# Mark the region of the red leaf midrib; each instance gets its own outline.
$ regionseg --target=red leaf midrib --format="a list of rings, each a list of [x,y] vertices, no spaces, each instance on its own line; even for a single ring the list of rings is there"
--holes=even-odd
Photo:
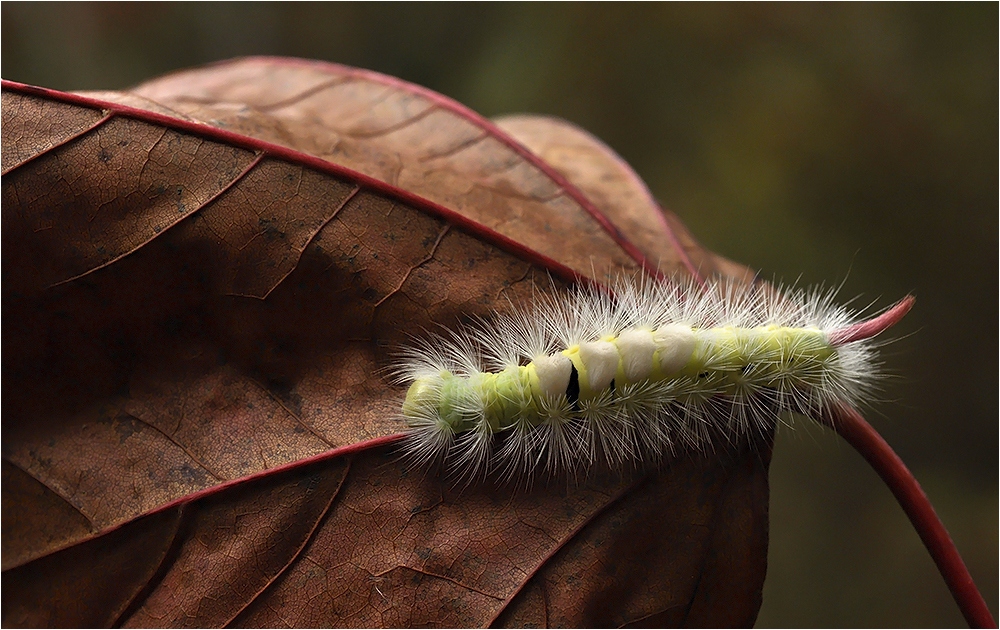
[[[587,283],[591,281],[569,267],[449,208],[406,190],[360,172],[287,147],[240,134],[203,123],[175,118],[159,113],[70,93],[20,83],[4,79],[0,81],[1,88],[89,108],[108,110],[115,116],[127,117],[181,131],[301,165],[317,171],[352,181],[358,185],[407,204],[419,210],[452,224],[473,236],[500,248],[528,262],[548,269],[555,276],[570,283]]]

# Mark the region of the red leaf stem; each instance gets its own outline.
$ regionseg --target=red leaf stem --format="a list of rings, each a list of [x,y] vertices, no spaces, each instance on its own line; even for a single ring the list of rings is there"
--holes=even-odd
[[[934,561],[970,627],[985,628],[997,628],[996,623],[950,536],[918,482],[900,458],[870,424],[852,407],[839,404],[823,422],[832,428],[863,456],[888,486],[907,515]]]
[[[830,345],[837,346],[874,337],[899,322],[909,311],[915,303],[915,297],[910,295],[905,297],[881,314],[871,319],[857,323],[842,329],[831,332],[828,337]]]

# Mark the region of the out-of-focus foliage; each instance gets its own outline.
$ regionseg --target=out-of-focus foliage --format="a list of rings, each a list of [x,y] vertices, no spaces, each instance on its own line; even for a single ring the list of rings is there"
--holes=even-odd
[[[884,305],[910,291],[918,295],[917,307],[900,329],[907,337],[886,348],[888,369],[899,376],[886,383],[883,402],[867,414],[922,481],[996,613],[997,609],[997,479],[998,9],[996,4],[706,5],[567,5],[471,4],[5,3],[2,8],[2,77],[64,90],[124,87],[169,70],[239,55],[278,54],[331,60],[393,74],[450,95],[488,116],[523,111],[561,115],[600,136],[633,164],[663,203],[678,213],[707,247],[786,281],[844,283],[841,296]],[[780,434],[774,458],[770,570],[760,625],[957,626],[962,620],[902,512],[860,458],[831,435],[802,426]]]

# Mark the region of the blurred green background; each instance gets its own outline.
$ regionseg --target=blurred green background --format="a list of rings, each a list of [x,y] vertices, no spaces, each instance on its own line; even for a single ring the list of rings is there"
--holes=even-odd
[[[912,291],[918,303],[884,353],[892,378],[868,417],[921,479],[996,615],[998,608],[998,106],[998,4],[474,4],[8,3],[2,5],[2,77],[63,90],[121,88],[170,70],[239,55],[268,54],[324,59],[379,70],[437,90],[488,116],[530,111],[565,117],[601,137],[632,164],[664,205],[677,212],[707,247],[787,282],[845,284],[840,295],[883,306]],[[760,626],[959,626],[964,624],[933,564],[890,494],[859,456],[836,437],[816,427],[800,426],[780,431],[772,469],[771,548]]]

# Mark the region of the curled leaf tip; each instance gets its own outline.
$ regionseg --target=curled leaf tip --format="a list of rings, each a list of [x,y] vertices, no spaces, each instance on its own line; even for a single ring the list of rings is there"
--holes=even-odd
[[[896,324],[910,311],[915,302],[915,296],[908,295],[881,314],[870,319],[836,330],[829,334],[829,342],[835,346],[875,337]]]

